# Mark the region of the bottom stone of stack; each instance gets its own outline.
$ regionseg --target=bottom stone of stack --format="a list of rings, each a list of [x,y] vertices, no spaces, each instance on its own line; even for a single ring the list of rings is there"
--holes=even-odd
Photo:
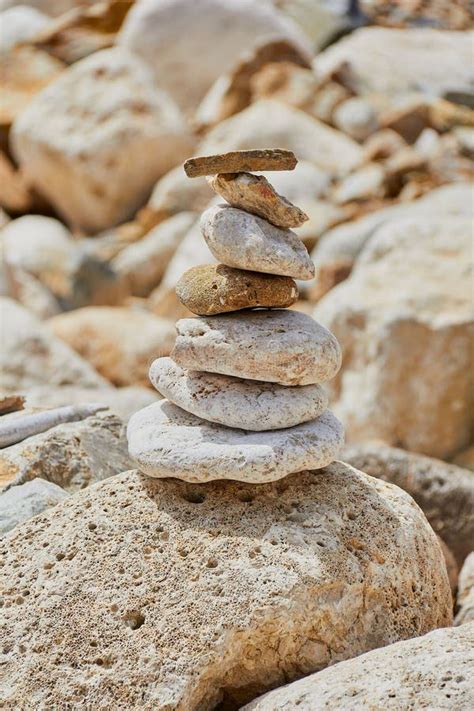
[[[324,467],[336,458],[343,444],[343,426],[331,412],[326,411],[317,419],[289,428],[264,432],[253,432],[225,427],[218,424],[204,421],[174,405],[166,399],[147,407],[134,414],[129,422],[127,432],[130,455],[145,474],[154,477],[175,477],[191,482],[200,483],[218,479],[228,479],[254,483],[262,483],[274,481],[296,472]]]

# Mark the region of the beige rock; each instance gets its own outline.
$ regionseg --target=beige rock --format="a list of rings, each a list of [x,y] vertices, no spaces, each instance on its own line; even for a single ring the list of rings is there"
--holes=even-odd
[[[130,466],[123,422],[115,415],[106,413],[75,422],[59,425],[0,451],[0,477],[4,483],[19,485],[36,478],[44,479],[70,491],[77,491],[91,484],[121,472]],[[91,397],[98,397],[94,392]]]
[[[61,487],[41,479],[34,480],[0,493],[0,536],[4,535],[17,525],[23,522],[62,501],[68,494]]]
[[[292,277],[304,280],[313,278],[315,271],[314,266],[303,243],[291,230],[280,228],[257,216],[227,205],[217,205],[207,209],[201,216],[201,230],[209,249],[215,258],[227,266],[247,270]]]
[[[35,316],[41,320],[49,318],[56,315],[62,311],[61,307],[57,298],[36,278],[30,273],[17,268],[13,269],[4,261],[4,267],[7,277],[7,281],[8,287],[5,294],[19,303]]]
[[[268,171],[293,170],[298,161],[292,151],[277,149],[252,149],[226,152],[221,154],[195,157],[187,159],[184,164],[184,171],[189,178],[219,174],[231,174],[249,171]]]
[[[144,202],[157,179],[184,158],[191,151],[192,141],[180,112],[169,97],[155,88],[148,68],[125,49],[116,47],[98,52],[68,68],[56,82],[39,94],[13,126],[12,145],[15,154],[30,181],[68,221],[90,232],[97,232],[127,219]]]
[[[343,204],[347,202],[383,198],[386,192],[386,176],[384,168],[379,163],[371,163],[360,168],[344,178],[336,187],[333,193],[333,200],[338,204]]]
[[[437,630],[426,635],[377,649],[271,692],[244,707],[243,711],[291,711],[296,708],[300,711],[348,711],[369,708],[397,711],[410,708],[432,708],[441,711],[450,711],[454,708],[469,709],[474,703],[474,694],[469,671],[473,661],[474,624],[459,630],[450,628]]]
[[[398,133],[391,129],[384,129],[377,131],[367,138],[364,144],[364,153],[365,161],[368,162],[386,159],[395,154],[402,148],[406,147],[406,142]]]
[[[450,591],[439,546],[419,508],[398,488],[373,479],[339,462],[317,472],[302,472],[273,484],[255,486],[225,481],[193,486],[175,479],[160,481],[129,471],[85,490],[12,531],[1,544],[4,564],[0,572],[5,605],[2,609],[3,683],[0,695],[4,705],[14,708],[33,697],[36,704],[58,707],[80,697],[80,704],[119,708],[167,710],[214,709],[224,700],[235,709],[269,689],[361,653],[451,623]]]
[[[148,369],[153,359],[160,355],[168,355],[174,343],[175,333],[171,322],[144,311],[121,307],[107,307],[87,307],[56,316],[48,321],[50,332],[62,340],[88,361],[111,383],[119,386],[148,384]]]
[[[78,3],[77,0],[0,0],[0,10],[2,11],[12,7],[28,5],[35,8],[39,11],[51,17],[56,17],[73,9],[77,8]],[[85,6],[94,4],[94,0],[80,0],[80,4]]]
[[[360,141],[364,141],[378,129],[378,121],[376,112],[370,102],[360,97],[353,97],[343,102],[336,107],[333,118],[336,127],[356,140]]]
[[[326,381],[334,377],[340,367],[341,355],[339,346],[333,335],[308,315],[294,311],[277,310],[269,311],[262,310],[244,314],[229,314],[221,316],[183,319],[176,323],[177,337],[171,358],[184,368],[214,372],[244,378],[274,382],[286,385],[307,385]]]
[[[471,445],[457,454],[452,461],[456,465],[474,471],[474,445]]]
[[[374,442],[349,445],[344,449],[342,457],[346,462],[370,475],[397,485],[409,493],[421,508],[435,531],[447,545],[460,565],[468,554],[474,549],[474,476],[470,471],[445,462]]]
[[[392,107],[380,115],[380,123],[382,128],[394,130],[402,136],[404,140],[411,144],[415,142],[424,129],[431,125],[430,114],[430,106],[428,101],[424,99],[411,97]]]
[[[235,428],[253,431],[264,431],[291,427],[318,418],[328,406],[328,399],[323,388],[317,385],[290,387],[253,380],[249,380],[213,373],[184,370],[171,359],[166,357],[155,360],[150,369],[150,379],[155,388],[166,398],[182,409],[205,420]]]
[[[235,174],[219,174],[210,178],[208,182],[215,192],[227,201],[232,206],[260,216],[278,227],[286,228],[297,227],[307,220],[308,216],[300,209],[284,197],[278,194],[264,176],[258,176],[247,173],[237,173]]]
[[[108,383],[90,364],[59,339],[55,338],[41,322],[19,304],[7,298],[1,298],[0,303],[1,346],[0,351],[0,391],[20,393],[31,387],[47,384],[51,387],[66,385],[73,385],[87,388],[107,387]]]
[[[451,590],[454,600],[457,591],[459,574],[459,567],[457,563],[453,553],[443,540],[443,539],[438,536],[438,541],[440,545],[443,552],[445,562]]]
[[[456,625],[464,625],[468,623],[474,623],[474,552],[472,552],[465,560],[459,576],[459,583],[457,599],[457,612],[454,623]]]
[[[330,386],[335,397],[334,411],[345,423],[349,441],[377,439],[438,458],[449,458],[471,441],[474,408],[472,374],[473,331],[470,263],[471,243],[471,220],[466,218],[414,217],[387,223],[372,236],[349,278],[326,295],[318,305],[313,315],[329,328],[340,342],[345,358],[340,374]]]
[[[313,200],[323,196],[327,193],[331,183],[331,178],[326,172],[309,161],[303,160],[299,160],[293,171],[283,171],[271,173],[262,173],[271,183],[274,189],[289,200],[297,204],[303,201]]]
[[[198,315],[208,316],[250,308],[263,307],[274,307],[281,308],[290,306],[298,300],[298,290],[295,282],[291,278],[235,269],[220,264],[218,265],[204,265],[192,268],[183,274],[176,287],[176,293],[181,302],[192,312]]]
[[[9,8],[3,11],[0,5],[0,23],[2,27],[2,31],[0,37],[0,53],[6,52],[18,45],[29,40],[46,27],[50,20],[45,14],[32,7],[25,5]]]
[[[183,211],[194,212],[200,212],[205,209],[214,195],[204,176],[190,181],[183,170],[182,164],[172,169],[157,182],[147,204],[147,208],[162,217],[166,218]]]

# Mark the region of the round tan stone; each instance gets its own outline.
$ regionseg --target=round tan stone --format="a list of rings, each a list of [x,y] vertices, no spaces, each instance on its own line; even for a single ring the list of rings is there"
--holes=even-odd
[[[222,264],[214,265],[209,264],[191,268],[183,274],[176,286],[176,292],[180,300],[189,310],[198,315],[212,315],[258,307],[288,307],[297,301],[298,291],[296,284],[292,278],[242,270],[232,268]]]

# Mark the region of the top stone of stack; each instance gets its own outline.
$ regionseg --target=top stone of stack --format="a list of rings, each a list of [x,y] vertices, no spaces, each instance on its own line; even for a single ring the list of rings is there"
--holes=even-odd
[[[293,170],[296,166],[297,160],[293,152],[281,149],[253,149],[249,150],[234,151],[222,154],[190,158],[184,164],[185,173],[189,178],[228,173],[237,173],[255,171],[270,171]]]

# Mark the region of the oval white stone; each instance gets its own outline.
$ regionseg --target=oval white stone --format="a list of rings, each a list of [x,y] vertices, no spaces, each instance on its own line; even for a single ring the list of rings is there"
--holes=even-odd
[[[310,385],[299,387],[289,387],[273,383],[242,379],[220,374],[184,370],[169,357],[155,359],[150,369],[150,379],[154,387],[166,398],[186,411],[206,420],[230,427],[254,431],[264,431],[291,427],[316,418],[328,407],[328,398],[323,388],[319,385]]]
[[[259,433],[225,427],[217,424],[206,422],[174,405],[165,399],[149,406],[134,414],[129,422],[127,432],[130,455],[145,474],[156,478],[173,477],[195,483],[205,482],[217,479],[228,479],[254,483],[263,483],[277,480],[296,472],[324,467],[335,459],[343,443],[343,429],[341,423],[327,410],[317,419],[290,428]]]

